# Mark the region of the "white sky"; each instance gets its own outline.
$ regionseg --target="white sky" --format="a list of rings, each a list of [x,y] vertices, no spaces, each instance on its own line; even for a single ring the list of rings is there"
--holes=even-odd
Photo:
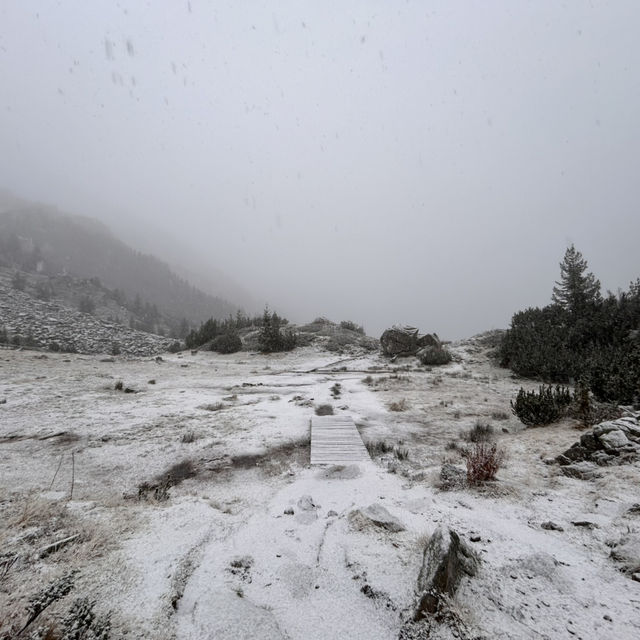
[[[640,275],[638,252],[640,183],[640,3],[635,0],[612,2],[503,1],[463,2],[204,2],[23,1],[0,0],[0,186],[71,212],[102,218],[130,243],[182,263],[220,269],[252,293],[259,310],[265,301],[294,320],[309,320],[318,315],[356,320],[374,335],[398,320],[451,339],[507,324],[514,310],[548,303],[566,245],[573,241],[605,288],[616,290]]]

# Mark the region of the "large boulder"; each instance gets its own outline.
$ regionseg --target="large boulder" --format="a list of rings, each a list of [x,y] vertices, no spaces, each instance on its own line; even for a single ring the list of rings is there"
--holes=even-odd
[[[393,327],[384,331],[380,339],[382,349],[384,354],[391,357],[415,355],[420,348],[429,347],[440,346],[440,342],[436,334],[431,334],[420,335],[417,328],[409,326],[394,325]]]
[[[418,601],[414,616],[415,621],[437,612],[440,607],[442,596],[453,597],[463,577],[476,575],[480,565],[480,558],[460,537],[458,533],[452,529],[439,527],[434,533],[425,547],[423,555],[423,562],[419,573],[417,585]]]
[[[592,479],[600,476],[595,471],[594,466],[606,466],[631,462],[640,458],[640,424],[637,415],[631,415],[619,419],[603,422],[581,436],[579,440],[555,459],[562,467],[563,473],[568,476],[583,479]]]

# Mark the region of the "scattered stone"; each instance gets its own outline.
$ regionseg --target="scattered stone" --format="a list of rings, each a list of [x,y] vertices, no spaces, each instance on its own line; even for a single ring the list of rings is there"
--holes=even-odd
[[[612,622],[612,617],[607,614],[606,613],[603,617],[603,619],[609,622]]]
[[[541,528],[546,530],[550,530],[562,532],[564,531],[563,527],[557,524],[552,521],[546,521],[541,524]]]
[[[439,487],[443,490],[456,490],[465,487],[467,483],[467,478],[466,471],[450,463],[446,463],[442,465],[440,472],[440,478]]]
[[[382,505],[375,503],[363,509],[357,509],[350,512],[349,517],[349,521],[355,529],[362,530],[370,526],[374,526],[392,532],[397,532],[405,530],[405,526]]]
[[[0,404],[5,404],[7,403],[7,399],[6,398],[2,398],[1,400],[0,398]]]
[[[590,530],[592,530],[596,528],[599,528],[599,525],[593,522],[585,520],[581,520],[577,521],[571,521],[574,526],[586,528]]]
[[[422,565],[418,576],[417,589],[419,598],[413,619],[418,620],[437,612],[444,596],[453,597],[463,576],[475,576],[479,568],[480,560],[476,553],[462,540],[456,530],[439,527],[431,537],[424,550]]]
[[[621,570],[633,576],[635,574],[640,573],[640,533],[629,533],[622,538],[613,548],[610,555],[612,559],[621,564]]]
[[[317,513],[319,506],[314,503],[313,498],[309,495],[304,495],[298,500],[297,505],[298,511],[295,515],[296,521],[302,524],[309,525],[319,518]]]
[[[639,582],[640,582],[640,572],[632,574],[632,580]]]
[[[294,510],[292,507],[288,507],[284,509],[284,514],[287,515],[294,515]]]
[[[627,515],[640,515],[640,504],[638,503],[634,503],[626,512]]]
[[[473,542],[480,542],[481,540],[481,536],[479,535],[471,535],[470,537],[470,541]]]
[[[330,510],[327,514],[327,518],[333,517],[337,517],[338,515],[338,513],[334,510]]]
[[[300,510],[305,511],[313,511],[319,507],[313,502],[313,498],[309,495],[303,495],[298,501],[297,505]]]
[[[562,472],[565,476],[583,480],[592,480],[603,476],[602,472],[598,471],[598,467],[595,463],[586,461],[581,461],[561,467]]]

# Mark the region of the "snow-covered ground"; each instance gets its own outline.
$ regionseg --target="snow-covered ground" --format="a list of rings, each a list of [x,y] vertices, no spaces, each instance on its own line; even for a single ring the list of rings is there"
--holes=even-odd
[[[464,579],[453,604],[472,638],[640,638],[640,586],[610,557],[612,544],[640,530],[640,514],[628,510],[640,500],[640,464],[604,468],[602,478],[588,482],[567,478],[542,460],[562,452],[581,435],[571,421],[526,431],[510,413],[509,402],[523,382],[491,364],[480,341],[472,339],[451,346],[458,361],[429,371],[410,358],[391,364],[377,354],[347,359],[308,346],[289,354],[260,355],[245,353],[224,356],[211,353],[164,355],[162,361],[0,350],[0,409],[0,639],[11,624],[22,626],[28,598],[70,568],[79,568],[73,592],[50,607],[40,619],[64,614],[74,596],[89,596],[99,612],[112,611],[112,637],[168,639],[393,639],[411,614],[424,543],[438,525],[452,526],[477,550],[483,561],[478,577]],[[325,469],[309,467],[309,420],[320,403],[353,417],[365,441],[382,440],[408,450],[408,460],[399,460],[391,453],[360,466]],[[442,461],[464,465],[454,445],[478,419],[491,423],[507,458],[496,482],[483,488],[444,492],[437,488]],[[360,525],[348,514],[372,504],[381,504],[407,528],[399,533]],[[181,462],[189,477],[168,489],[168,500],[156,500],[152,489],[139,499],[138,486],[164,477],[168,469]],[[58,550],[42,552],[49,545],[77,533],[81,535]],[[115,390],[117,380],[135,393]],[[562,531],[541,528],[552,520]],[[389,410],[394,401],[404,411]]]

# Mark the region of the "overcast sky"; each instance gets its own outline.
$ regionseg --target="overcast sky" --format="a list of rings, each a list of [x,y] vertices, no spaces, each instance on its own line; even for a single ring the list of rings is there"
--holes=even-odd
[[[374,336],[393,322],[411,323],[446,338],[459,338],[491,328],[506,327],[514,310],[548,303],[567,243],[575,243],[605,287],[616,291],[640,275],[640,69],[640,2],[535,1],[235,2],[156,0],[152,2],[0,0],[0,186],[71,212],[98,217],[140,249],[163,251],[171,260],[223,270],[253,294],[258,309],[266,302],[296,321],[320,316],[358,321]]]

